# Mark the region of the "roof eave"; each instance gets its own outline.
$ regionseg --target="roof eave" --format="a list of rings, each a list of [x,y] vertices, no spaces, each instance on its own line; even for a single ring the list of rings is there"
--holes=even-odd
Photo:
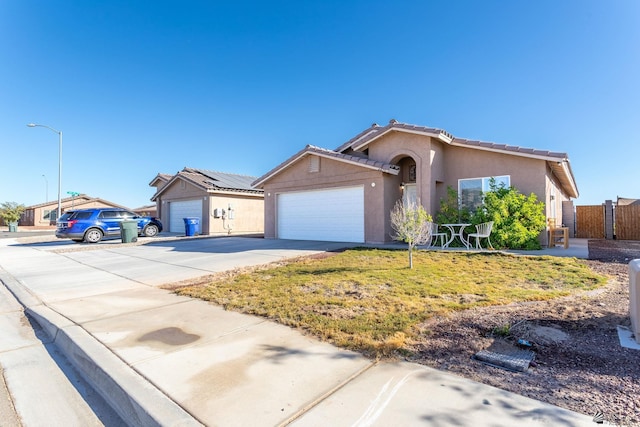
[[[257,197],[261,198],[264,197],[263,191],[259,189],[253,190],[237,190],[229,189],[215,188],[211,188],[207,190],[207,194],[214,194],[235,195],[239,195],[251,197]]]
[[[523,151],[510,150],[493,147],[471,144],[458,141],[454,139],[451,143],[451,145],[460,147],[493,152],[504,154],[524,157],[554,162],[562,161],[566,159],[566,154],[562,153],[557,153],[557,155],[547,154],[539,154]],[[474,142],[480,143],[480,141],[476,141]]]
[[[370,134],[365,134],[358,144],[351,144],[350,147],[355,151],[359,151],[374,141],[389,133],[393,131],[413,134],[431,137],[439,139],[446,143],[451,143],[453,138],[441,132],[430,132],[422,130],[414,129],[399,128],[391,126],[385,130],[379,133],[373,137],[368,139],[363,139]]]
[[[579,197],[579,193],[568,158],[561,161],[549,162],[551,168],[553,172],[558,178],[562,186],[570,197],[577,198]]]
[[[387,168],[374,165],[365,164],[357,161],[334,156],[332,153],[338,155],[342,153],[334,152],[326,152],[315,149],[311,146],[306,146],[305,148],[292,157],[251,184],[255,187],[260,187],[264,185],[264,183],[290,166],[309,155],[317,155],[317,156],[357,166],[380,171],[394,175],[399,174],[399,169]]]

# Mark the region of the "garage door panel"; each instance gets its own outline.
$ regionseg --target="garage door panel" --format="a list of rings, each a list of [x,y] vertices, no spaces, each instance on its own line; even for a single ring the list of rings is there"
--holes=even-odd
[[[188,217],[196,217],[200,219],[200,223],[202,223],[202,200],[196,199],[197,200],[177,201],[169,202],[170,221],[169,232],[185,232],[185,227],[183,218]]]
[[[350,187],[322,190],[278,194],[278,237],[284,239],[335,241],[364,242],[364,192],[363,187]]]

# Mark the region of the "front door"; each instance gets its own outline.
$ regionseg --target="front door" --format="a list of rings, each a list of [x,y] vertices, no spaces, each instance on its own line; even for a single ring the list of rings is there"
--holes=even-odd
[[[414,183],[410,184],[404,184],[403,199],[403,205],[408,206],[409,204],[416,205],[418,200],[417,195],[417,185]]]

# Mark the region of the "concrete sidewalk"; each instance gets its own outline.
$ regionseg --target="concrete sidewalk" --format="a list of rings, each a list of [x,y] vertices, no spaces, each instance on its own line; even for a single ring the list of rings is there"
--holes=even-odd
[[[180,297],[158,287],[164,284],[193,278],[216,272],[335,249],[345,245],[322,242],[303,242],[240,238],[181,240],[138,246],[115,245],[84,251],[59,252],[58,246],[19,244],[9,238],[0,243],[0,278],[79,370],[130,425],[207,425],[238,426],[255,425],[348,426],[426,425],[477,426],[592,426],[592,418],[409,362],[376,363],[353,352],[342,350],[262,318],[225,311],[206,302]]]

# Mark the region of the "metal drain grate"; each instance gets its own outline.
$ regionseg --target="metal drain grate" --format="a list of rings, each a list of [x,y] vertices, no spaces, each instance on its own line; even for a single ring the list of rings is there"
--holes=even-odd
[[[487,350],[482,350],[475,354],[474,358],[486,364],[518,372],[525,372],[536,355],[530,350],[515,349],[510,350],[504,349],[498,352]]]

